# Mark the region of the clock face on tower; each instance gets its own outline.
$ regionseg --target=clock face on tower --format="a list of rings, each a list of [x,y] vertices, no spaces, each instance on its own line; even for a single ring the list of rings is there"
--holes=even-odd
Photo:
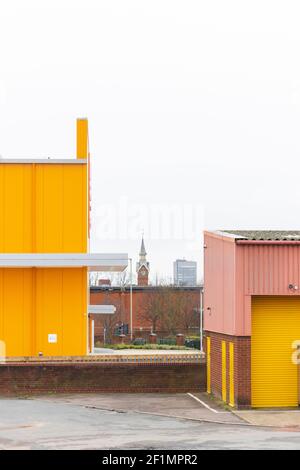
[[[145,269],[142,269],[140,272],[141,275],[144,276],[147,274]]]

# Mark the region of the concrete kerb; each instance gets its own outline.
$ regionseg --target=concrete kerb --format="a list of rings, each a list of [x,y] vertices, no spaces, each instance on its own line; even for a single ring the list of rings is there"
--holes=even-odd
[[[171,415],[163,413],[151,412],[135,410],[112,409],[100,407],[92,405],[80,405],[85,408],[90,409],[96,409],[102,411],[106,411],[118,413],[131,413],[162,417],[173,419],[188,421],[203,423],[207,423],[220,425],[227,426],[238,426],[255,428],[264,429],[281,429],[283,430],[287,428],[299,428],[300,432],[300,426],[295,426],[289,425],[285,426],[271,425],[266,424],[262,425],[250,423],[246,421],[240,416],[238,416],[233,410],[232,412],[239,418],[241,422],[226,422],[213,419],[198,418],[194,418],[176,415]]]
[[[163,417],[195,422],[212,423],[212,424],[233,425],[253,427],[263,427],[254,425],[243,420],[240,416],[236,417],[240,420],[234,423],[223,421],[215,419],[199,418],[194,418],[185,416],[163,413],[149,411],[133,410],[132,409],[128,410],[127,409],[114,407],[114,408],[102,406],[83,404],[78,403],[75,405],[83,408],[116,413],[127,413],[142,414],[146,415],[153,416]],[[31,397],[26,399],[35,401],[39,401],[44,402],[43,398],[39,397]],[[74,407],[74,404],[70,402],[66,402],[64,403]],[[224,412],[229,414],[231,412]]]
[[[239,420],[235,422],[226,421],[219,419],[216,414],[210,419],[206,417],[192,417],[175,414],[162,413],[155,411],[146,411],[134,409],[125,409],[120,407],[98,406],[93,404],[76,403],[77,406],[84,408],[115,413],[130,414],[130,413],[168,418],[201,423],[208,423],[227,426],[234,426],[251,427],[251,428],[283,430],[292,428],[300,431],[300,425],[286,424],[286,425],[254,423],[247,421],[246,417],[240,415],[240,411],[233,409],[229,411],[218,411],[217,414],[232,414]],[[42,397],[30,397],[29,400],[44,401]],[[270,410],[267,412],[277,414],[281,411]],[[261,410],[253,410],[253,412],[261,413]],[[67,404],[74,406],[74,403],[68,402]],[[300,412],[300,410],[291,410],[294,412]],[[186,395],[189,396],[188,392]]]
[[[264,426],[258,426],[250,423],[244,422],[240,422],[233,423],[215,420],[211,420],[200,418],[193,418],[175,415],[171,415],[162,413],[142,411],[138,410],[132,410],[110,409],[96,406],[92,405],[81,405],[85,408],[90,409],[95,409],[103,411],[109,411],[119,413],[131,413],[148,415],[153,416],[165,417],[180,420],[186,420],[188,421],[208,423],[224,425],[228,425],[252,427],[266,427]],[[274,427],[272,426],[265,426],[268,427]],[[239,417],[240,421],[242,419]]]

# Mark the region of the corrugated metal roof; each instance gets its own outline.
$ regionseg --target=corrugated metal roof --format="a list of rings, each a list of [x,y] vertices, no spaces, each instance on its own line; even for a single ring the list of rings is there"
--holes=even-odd
[[[222,230],[222,232],[229,235],[233,235],[236,238],[252,240],[288,241],[292,240],[296,241],[300,241],[300,231],[294,230],[285,231],[269,230]]]

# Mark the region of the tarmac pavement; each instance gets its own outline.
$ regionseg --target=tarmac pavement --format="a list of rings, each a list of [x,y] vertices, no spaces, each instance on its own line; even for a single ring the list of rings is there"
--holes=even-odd
[[[86,396],[51,396],[28,399],[14,399],[10,398],[0,399],[0,449],[162,449],[300,449],[300,434],[297,428],[269,428],[250,425],[236,415],[217,407],[213,412],[209,402],[202,405],[202,394],[196,396],[201,402],[190,396],[182,394],[175,395],[121,394],[102,394]],[[224,423],[203,420],[211,413],[218,420],[227,416],[228,422]],[[174,416],[183,414],[187,416],[179,418]],[[196,411],[200,408],[202,415]]]

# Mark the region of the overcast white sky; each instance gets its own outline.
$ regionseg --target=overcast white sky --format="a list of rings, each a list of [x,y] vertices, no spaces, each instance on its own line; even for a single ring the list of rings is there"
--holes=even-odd
[[[172,275],[172,263],[178,256],[201,261],[201,229],[235,228],[300,229],[300,27],[300,1],[252,0],[206,0],[42,0],[0,0],[0,154],[5,157],[72,157],[75,153],[75,120],[77,116],[89,117],[92,161],[93,228],[91,250],[101,252],[127,252],[136,259],[142,229],[144,229],[152,276],[166,277]],[[174,219],[165,218],[165,227],[157,222],[158,212],[171,210]],[[107,221],[113,229],[107,232]]]

